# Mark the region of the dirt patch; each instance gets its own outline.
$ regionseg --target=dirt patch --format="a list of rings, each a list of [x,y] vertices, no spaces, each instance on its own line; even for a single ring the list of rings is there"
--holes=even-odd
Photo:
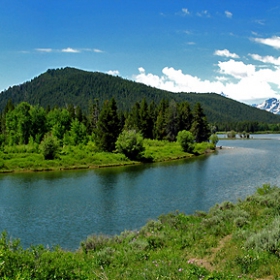
[[[205,268],[210,271],[214,271],[215,269],[215,265],[214,267],[213,263],[218,252],[226,246],[224,245],[230,241],[232,237],[231,235],[228,235],[221,239],[217,247],[211,249],[211,254],[209,257],[201,259],[196,258],[192,258],[188,260],[188,263],[193,264],[204,267]]]

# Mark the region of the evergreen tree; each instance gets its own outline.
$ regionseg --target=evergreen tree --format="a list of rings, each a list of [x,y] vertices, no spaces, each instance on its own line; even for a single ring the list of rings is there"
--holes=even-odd
[[[68,104],[67,107],[67,109],[69,113],[71,119],[74,120],[75,118],[75,109],[73,105],[74,104]]]
[[[106,101],[105,102],[100,113],[99,119],[97,123],[96,136],[96,143],[99,148],[104,151],[107,151],[112,152],[115,148],[115,143],[117,139],[120,132],[120,128],[118,115],[116,102],[114,98],[113,98],[109,101],[110,102]]]
[[[80,106],[77,106],[75,110],[75,117],[79,120],[77,121],[82,122],[83,120],[83,114],[82,110]]]
[[[166,138],[170,141],[175,141],[177,135],[179,130],[179,117],[177,104],[173,99],[171,102],[170,100],[169,106],[166,112]]]
[[[97,128],[97,124],[100,112],[99,104],[99,100],[98,99],[94,99],[94,101],[89,100],[89,109],[88,122],[87,129],[89,134],[93,133],[96,128]]]
[[[192,124],[191,131],[194,136],[196,142],[199,143],[204,141],[208,141],[209,138],[211,133],[210,132],[209,126],[207,122],[206,117],[200,104],[201,103],[197,103],[194,108],[194,110],[193,115],[194,115]]]
[[[144,138],[152,138],[153,130],[153,124],[151,120],[151,118],[149,114],[148,105],[145,99],[143,99],[140,106],[139,115],[139,129],[141,133]]]
[[[180,102],[178,110],[179,116],[179,131],[185,130],[188,131],[190,130],[192,125],[193,117],[190,107],[189,103],[186,101],[185,101],[181,103]]]
[[[166,136],[166,111],[168,107],[168,101],[164,99],[162,99],[158,107],[158,113],[155,125],[155,135],[157,140],[163,140]]]
[[[155,125],[158,113],[157,108],[157,107],[154,101],[152,101],[149,105],[148,110],[150,118],[150,123],[151,121],[150,125],[152,128],[152,135],[151,133],[152,137],[150,138],[154,139],[156,138]]]
[[[129,114],[126,120],[125,125],[125,129],[128,130],[136,130],[138,132],[140,129],[140,106],[138,102],[136,102],[132,108],[132,109]]]

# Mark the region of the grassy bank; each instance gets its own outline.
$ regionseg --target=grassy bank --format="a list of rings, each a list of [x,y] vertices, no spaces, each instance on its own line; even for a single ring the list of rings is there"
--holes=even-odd
[[[225,202],[214,206],[208,213],[200,212],[190,215],[176,212],[160,216],[157,220],[148,222],[144,227],[136,231],[126,231],[118,236],[111,237],[103,236],[92,236],[80,244],[80,249],[74,252],[68,252],[57,247],[50,250],[40,246],[35,246],[25,250],[21,248],[18,241],[10,241],[5,232],[0,239],[0,279],[279,279],[280,275],[280,209],[279,205],[280,197],[280,188],[266,186],[258,189],[255,194],[236,204]]]
[[[43,155],[40,151],[39,146],[35,144],[29,145],[4,146],[0,152],[0,173],[11,172],[36,171],[66,170],[71,169],[81,169],[128,165],[141,163],[141,161],[130,161],[125,155],[118,153],[101,152],[95,147],[94,143],[90,142],[86,145],[70,146],[65,146],[61,148],[57,156],[54,160],[45,160]],[[145,150],[142,161],[145,162],[155,162],[171,160],[190,157],[194,155],[185,153],[177,142],[173,142],[152,140],[145,140],[144,142]],[[201,143],[196,145],[195,153],[201,154],[211,147],[209,143]]]

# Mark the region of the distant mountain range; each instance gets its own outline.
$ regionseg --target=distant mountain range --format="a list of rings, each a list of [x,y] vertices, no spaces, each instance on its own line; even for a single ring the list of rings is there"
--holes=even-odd
[[[233,123],[247,121],[251,122],[270,123],[280,123],[280,115],[273,114],[236,101],[226,97],[222,94],[210,93],[188,93],[184,92],[176,93],[162,90],[139,83],[118,77],[98,72],[90,72],[68,67],[59,69],[50,69],[32,80],[16,86],[11,87],[4,91],[0,92],[0,113],[4,109],[9,99],[15,104],[25,101],[33,105],[37,104],[44,107],[64,107],[70,104],[78,106],[85,112],[87,112],[89,105],[94,99],[98,99],[101,107],[105,101],[114,97],[117,103],[118,108],[123,111],[129,111],[136,102],[140,102],[144,97],[149,104],[153,100],[157,105],[162,99],[173,100],[177,102],[188,101],[192,107],[199,102],[203,109],[208,121],[212,123]]]
[[[270,112],[274,114],[280,115],[280,100],[279,100],[275,98],[270,98],[266,100],[262,103],[260,104],[253,104],[252,106],[259,109],[264,110],[268,112]]]

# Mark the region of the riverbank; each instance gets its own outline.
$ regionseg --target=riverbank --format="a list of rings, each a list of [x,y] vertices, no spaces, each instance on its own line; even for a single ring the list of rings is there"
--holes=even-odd
[[[159,216],[157,220],[150,221],[143,227],[136,231],[126,231],[116,236],[110,237],[101,235],[88,237],[75,252],[66,251],[58,247],[47,249],[40,245],[25,249],[21,248],[19,241],[11,240],[5,232],[0,237],[0,277],[6,279],[147,279],[278,279],[280,275],[279,250],[280,235],[279,230],[280,226],[279,213],[280,188],[265,185],[261,188],[257,189],[256,193],[237,203],[225,202],[214,206],[207,212],[197,212],[192,215],[187,215],[177,212]]]
[[[177,142],[173,142],[152,140],[144,140],[145,152],[143,153],[141,161],[133,161],[128,159],[125,155],[118,153],[101,152],[97,150],[93,143],[88,143],[88,145],[66,146],[61,149],[57,157],[53,160],[45,160],[38,146],[24,145],[9,147],[5,147],[0,153],[0,174],[26,172],[36,172],[59,171],[82,169],[89,169],[110,167],[125,166],[138,164],[142,164],[146,162],[158,162],[169,161],[188,158],[194,156],[194,154],[184,152],[181,147]],[[209,143],[198,143],[195,148],[194,153],[198,155],[211,151]]]

